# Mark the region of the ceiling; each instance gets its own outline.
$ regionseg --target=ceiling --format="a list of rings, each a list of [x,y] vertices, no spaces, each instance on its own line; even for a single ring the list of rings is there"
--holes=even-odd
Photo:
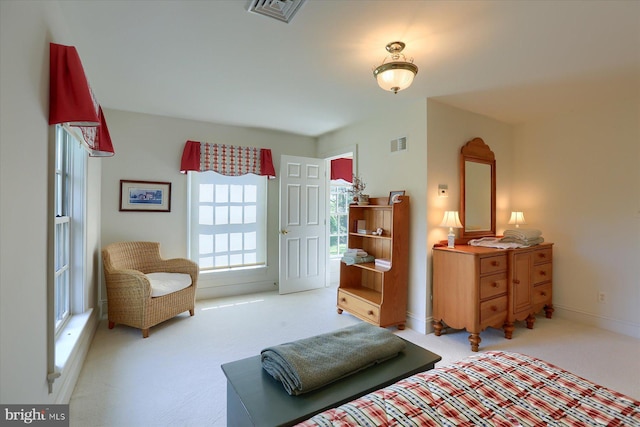
[[[615,101],[621,97],[640,94],[640,1],[531,1],[307,0],[289,24],[247,11],[250,0],[108,1],[66,0],[59,3],[97,99],[104,108],[138,112],[226,124],[284,131],[315,137],[388,110],[431,98],[509,123],[524,122],[567,111],[585,104]],[[395,95],[378,88],[371,71],[385,59],[386,44],[397,39],[406,43],[405,53],[420,69],[411,87]]]

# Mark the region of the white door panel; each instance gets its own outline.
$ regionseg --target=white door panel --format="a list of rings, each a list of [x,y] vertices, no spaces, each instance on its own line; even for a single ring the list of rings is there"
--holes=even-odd
[[[325,254],[326,250],[325,213],[325,169],[323,160],[310,158],[290,156],[281,156],[280,187],[280,278],[279,289],[281,294],[307,290],[323,287],[325,280]]]

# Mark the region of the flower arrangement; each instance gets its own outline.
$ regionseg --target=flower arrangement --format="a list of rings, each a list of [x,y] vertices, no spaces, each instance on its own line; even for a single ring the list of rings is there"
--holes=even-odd
[[[362,179],[362,178],[354,174],[353,173],[352,183],[352,187],[350,192],[353,196],[353,200],[360,203],[364,204],[368,204],[368,200],[369,196],[367,194],[363,194],[363,192],[366,187],[366,183]]]

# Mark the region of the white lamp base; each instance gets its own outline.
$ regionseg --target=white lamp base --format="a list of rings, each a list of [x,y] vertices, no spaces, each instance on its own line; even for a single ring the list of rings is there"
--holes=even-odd
[[[448,244],[448,248],[454,248],[455,234],[454,234],[450,232],[448,235],[448,240],[447,238]]]

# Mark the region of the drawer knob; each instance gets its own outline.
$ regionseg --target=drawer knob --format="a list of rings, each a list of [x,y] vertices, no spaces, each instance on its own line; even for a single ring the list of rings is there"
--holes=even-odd
[[[367,314],[371,316],[375,315],[373,314],[375,313],[371,310],[369,310]]]
[[[546,256],[544,253],[539,253],[539,257],[543,259],[547,257]]]
[[[519,284],[520,282],[521,281],[517,279],[513,279],[513,283],[515,284]]]
[[[492,285],[493,288],[497,288],[498,286],[498,282],[493,282]]]
[[[496,306],[491,306],[490,309],[491,311],[496,312],[498,310]]]
[[[545,293],[544,291],[539,294],[544,297],[546,296],[546,291]]]
[[[541,272],[540,270],[540,275],[542,276],[546,276],[546,271],[542,270]]]
[[[496,266],[496,267],[500,265],[499,261],[494,260],[491,264],[494,266]]]
[[[342,297],[341,300],[341,302],[346,302],[346,298]]]

